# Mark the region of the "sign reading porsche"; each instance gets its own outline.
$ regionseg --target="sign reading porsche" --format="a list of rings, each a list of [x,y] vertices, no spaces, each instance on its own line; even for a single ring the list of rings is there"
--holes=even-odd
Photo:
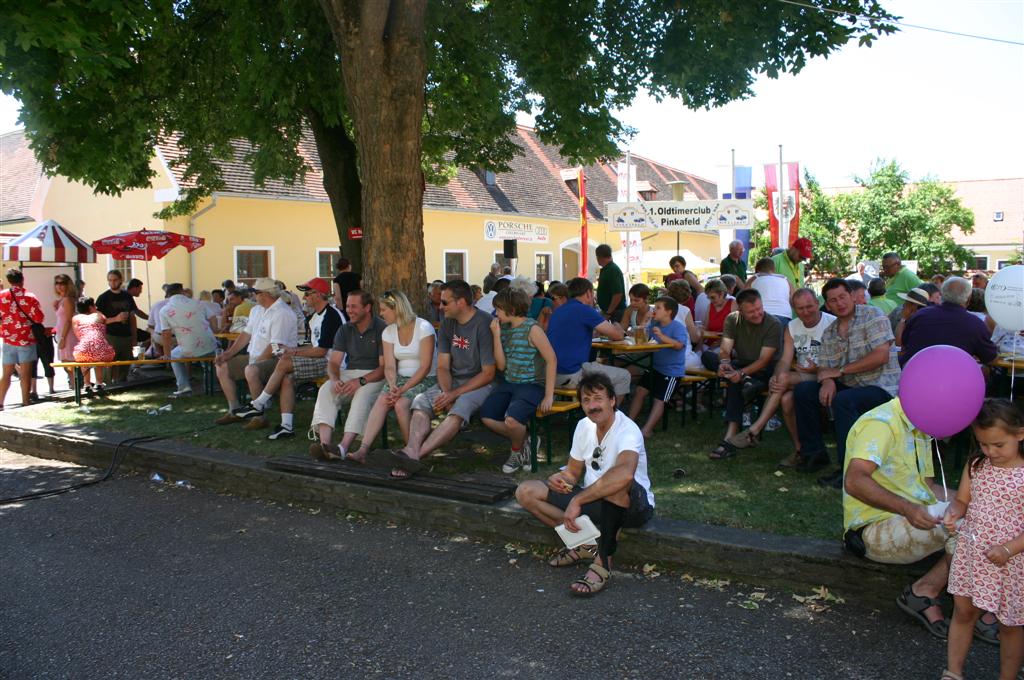
[[[753,200],[747,199],[722,199],[720,200],[688,201],[613,202],[606,203],[609,229],[624,231],[667,231],[716,232],[721,229],[752,228],[755,222]]]

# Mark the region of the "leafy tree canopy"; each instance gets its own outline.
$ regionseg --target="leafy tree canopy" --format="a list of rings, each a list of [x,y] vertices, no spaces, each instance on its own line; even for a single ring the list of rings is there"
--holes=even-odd
[[[838,213],[855,232],[860,259],[878,260],[888,251],[898,252],[903,260],[917,260],[919,275],[928,276],[964,270],[972,265],[974,254],[969,250],[956,244],[953,238],[953,229],[958,228],[965,233],[973,233],[974,216],[972,211],[961,204],[953,189],[932,179],[925,179],[912,185],[908,184],[908,174],[896,162],[879,160],[867,178],[855,178],[864,190],[837,196],[835,200]]]

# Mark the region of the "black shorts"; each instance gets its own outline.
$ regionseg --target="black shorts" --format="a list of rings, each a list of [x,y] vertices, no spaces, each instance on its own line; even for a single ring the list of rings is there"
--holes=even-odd
[[[650,504],[647,493],[641,485],[634,480],[631,484],[629,491],[630,504],[626,511],[623,527],[632,528],[643,526],[653,517],[654,509]],[[564,511],[573,497],[582,492],[582,487],[577,486],[568,494],[561,493],[548,489],[547,502]],[[607,501],[593,501],[582,506],[582,512],[590,517],[596,522],[600,512],[600,505]]]
[[[652,394],[655,399],[664,402],[669,401],[672,397],[678,383],[679,378],[667,376],[655,370],[651,369],[645,373],[644,380],[644,385],[650,385],[652,389]]]

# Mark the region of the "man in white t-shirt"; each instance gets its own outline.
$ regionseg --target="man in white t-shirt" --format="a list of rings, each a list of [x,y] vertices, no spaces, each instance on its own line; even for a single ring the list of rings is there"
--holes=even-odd
[[[728,442],[739,449],[755,445],[767,423],[781,404],[783,418],[794,446],[794,453],[780,462],[779,467],[794,468],[800,463],[800,444],[797,429],[792,388],[801,382],[816,380],[818,368],[818,353],[824,331],[835,321],[836,317],[821,311],[814,291],[808,288],[800,288],[792,295],[791,304],[797,316],[784,327],[782,353],[769,384],[769,396],[757,420],[748,428],[730,438]]]
[[[167,286],[165,304],[159,307],[159,326],[162,330],[161,344],[164,359],[211,356],[216,348],[216,341],[201,303],[184,295],[182,283],[172,283]],[[190,380],[190,363],[176,362],[171,364],[178,388],[172,393],[172,397],[184,397],[192,395]],[[171,349],[171,337],[172,333],[178,345]]]
[[[748,286],[758,291],[761,295],[762,302],[765,312],[774,315],[784,327],[792,319],[793,311],[790,302],[794,290],[794,286],[787,277],[776,273],[774,260],[769,257],[759,259],[755,266],[755,275],[748,280]]]
[[[304,293],[305,300],[313,312],[308,321],[311,344],[300,347],[284,349],[262,391],[247,407],[236,415],[243,418],[262,418],[274,394],[280,390],[281,425],[266,437],[271,441],[294,436],[295,383],[314,382],[319,378],[327,376],[327,356],[333,344],[336,333],[344,322],[338,310],[329,303],[332,296],[331,289],[325,279],[317,277],[296,288]]]
[[[228,404],[229,412],[216,420],[216,424],[231,424],[245,419],[239,414],[250,409],[239,404],[235,381],[244,378],[247,382],[250,394],[257,395],[262,393],[264,385],[272,374],[279,357],[288,349],[298,347],[298,337],[294,314],[286,301],[280,299],[280,291],[273,279],[263,277],[256,280],[253,286],[257,303],[252,307],[246,328],[215,361],[218,380]],[[268,423],[264,418],[252,417],[245,429],[258,429],[267,427]],[[248,355],[241,354],[248,344]]]
[[[544,481],[528,480],[518,486],[515,497],[521,506],[551,528],[563,523],[569,531],[576,532],[580,529],[575,520],[585,513],[601,532],[598,542],[560,551],[548,563],[561,568],[593,559],[584,577],[572,583],[571,592],[578,596],[592,596],[606,586],[611,570],[611,559],[617,548],[617,534],[622,527],[640,527],[653,517],[655,503],[648,476],[644,439],[638,426],[615,407],[615,391],[610,379],[602,373],[585,373],[578,384],[578,395],[586,417],[577,424],[567,466]]]

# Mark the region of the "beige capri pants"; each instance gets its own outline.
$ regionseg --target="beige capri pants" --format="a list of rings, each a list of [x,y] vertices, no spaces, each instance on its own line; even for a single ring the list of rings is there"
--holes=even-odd
[[[345,404],[350,404],[343,431],[358,435],[362,434],[370,411],[380,392],[386,383],[382,380],[363,385],[351,396],[336,395],[332,392],[330,380],[320,386],[312,417],[312,427],[316,428],[322,424],[335,429],[338,413]],[[373,372],[370,370],[346,369],[340,371],[340,377],[343,382],[354,378],[358,378]]]

